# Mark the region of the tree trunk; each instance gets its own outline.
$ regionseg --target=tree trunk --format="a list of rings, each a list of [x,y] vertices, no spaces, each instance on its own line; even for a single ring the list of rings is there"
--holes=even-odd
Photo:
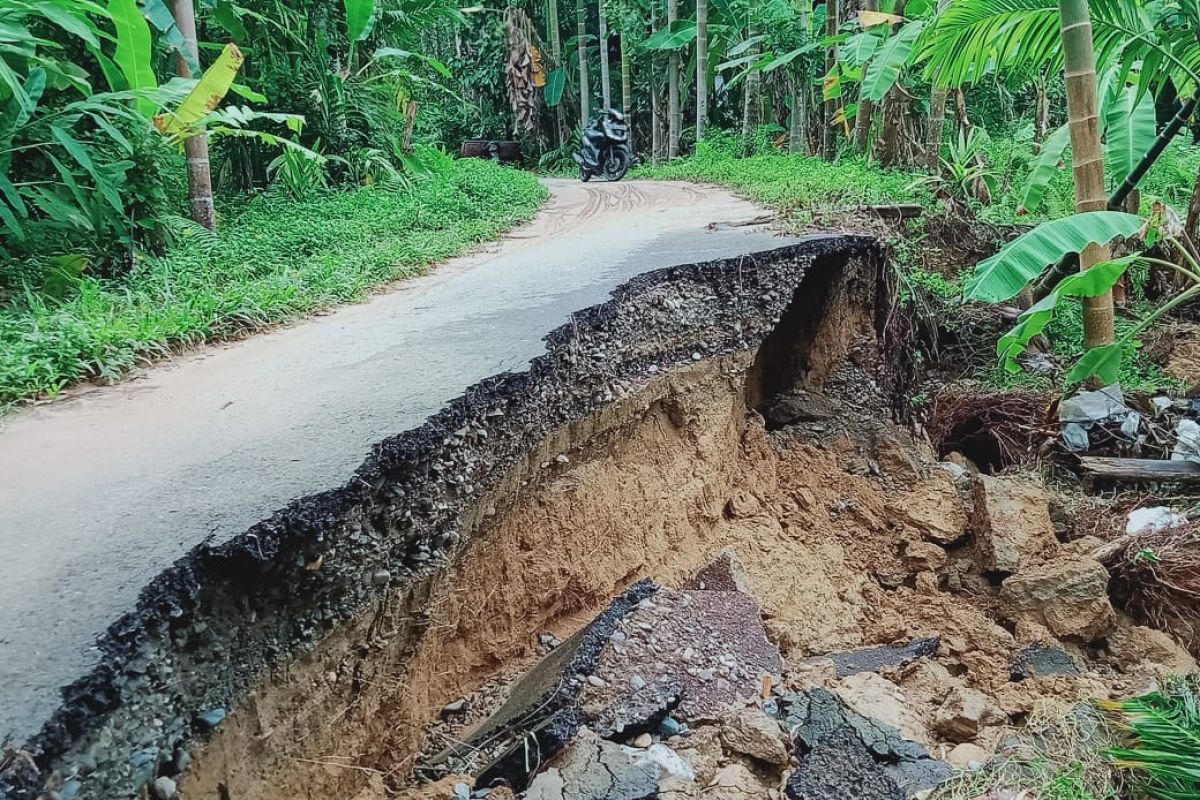
[[[834,122],[838,108],[836,99],[829,99],[824,102],[824,109],[822,137],[822,154],[825,160],[832,161],[836,159],[837,151],[836,129]],[[827,15],[826,24],[826,36],[831,38],[837,36],[839,24],[839,5],[838,0],[826,0]],[[826,74],[830,73],[837,66],[837,54],[836,45],[831,45],[826,51]]]
[[[806,93],[802,91],[803,79],[797,75],[795,69],[790,69],[788,75],[792,105],[789,129],[789,153],[806,153],[807,106],[807,98]]]
[[[874,113],[874,104],[871,100],[860,96],[856,115],[853,142],[856,152],[866,152],[869,140]],[[878,10],[878,0],[863,0],[863,10],[874,12]]]
[[[590,100],[590,84],[586,58],[586,29],[587,13],[586,0],[576,0],[579,80],[580,95],[581,127],[585,127],[590,120],[591,115]]]
[[[744,154],[749,155],[753,153],[758,123],[759,96],[761,84],[761,73],[757,71],[751,71],[744,82],[742,131],[743,149]],[[762,51],[759,43],[755,43],[749,51],[749,55],[756,56]],[[747,29],[747,38],[752,38],[758,35],[753,26]]]
[[[623,30],[619,35],[621,62],[622,109],[629,126],[629,138],[628,143],[631,150],[636,152],[634,133],[634,127],[632,119],[632,73],[631,54],[627,49],[627,40]]]
[[[200,133],[184,140],[189,190],[189,201],[192,219],[208,229],[216,229],[216,218],[213,196],[207,134]],[[193,62],[199,64],[199,58],[193,0],[174,0],[174,18],[183,38],[182,48]],[[177,74],[185,79],[193,77],[186,58],[182,54],[177,57]]]
[[[1197,243],[1200,232],[1200,173],[1198,173],[1194,183],[1193,191],[1188,208],[1185,226],[1185,235],[1194,246]]]
[[[1059,0],[1066,80],[1069,130],[1071,142],[1076,212],[1105,210],[1107,206],[1103,152],[1100,135],[1097,82],[1090,15],[1087,0]],[[1089,348],[1112,343],[1114,339],[1114,317],[1112,292],[1096,297],[1084,298],[1084,330],[1085,346]],[[1107,247],[1091,244],[1080,254],[1080,269],[1085,270],[1109,257]]]
[[[696,22],[697,28],[696,51],[696,137],[697,143],[704,138],[707,121],[708,105],[707,83],[708,67],[708,0],[696,0]]]
[[[662,129],[661,118],[661,84],[659,68],[661,60],[652,50],[649,56],[651,65],[649,86],[650,92],[651,127],[651,150],[652,160],[656,163],[661,162],[664,146],[661,133]],[[658,31],[658,5],[657,0],[650,0],[650,20],[651,36]]]
[[[1048,82],[1046,75],[1042,72],[1035,80],[1035,102],[1034,141],[1037,153],[1041,151],[1041,146],[1048,134],[1050,115],[1049,111]]]
[[[598,0],[599,22],[599,39],[602,99],[604,109],[612,108],[611,87],[611,79],[608,46],[608,29],[606,15],[605,0]]]
[[[547,25],[553,63],[556,69],[564,67],[563,59],[559,9],[558,0],[548,0],[548,18]],[[556,124],[559,146],[568,140],[568,127],[566,121],[563,105],[561,101],[555,108]]]
[[[668,138],[667,153],[668,159],[675,159],[679,154],[682,120],[682,112],[680,104],[680,55],[678,50],[672,50],[669,55],[668,64]],[[667,0],[667,23],[668,28],[678,19],[678,0]]]
[[[935,172],[940,169],[940,159],[941,147],[944,135],[945,112],[949,89],[938,86],[938,76],[934,74],[932,84],[929,119],[926,130],[925,143],[925,168]],[[939,13],[947,7],[949,0],[939,0],[938,7]]]

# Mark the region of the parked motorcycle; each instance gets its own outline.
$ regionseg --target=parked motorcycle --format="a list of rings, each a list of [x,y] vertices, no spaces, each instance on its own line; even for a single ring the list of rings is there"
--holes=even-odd
[[[584,132],[581,150],[574,158],[581,168],[581,180],[585,182],[595,175],[603,176],[607,181],[620,181],[635,161],[629,145],[629,127],[622,113],[613,109],[604,109]]]

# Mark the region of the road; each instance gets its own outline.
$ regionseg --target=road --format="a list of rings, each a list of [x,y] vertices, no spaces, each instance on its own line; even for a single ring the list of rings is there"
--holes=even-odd
[[[149,579],[205,538],[223,539],[237,534],[293,498],[343,483],[376,441],[419,424],[467,386],[500,371],[519,370],[544,349],[540,337],[635,274],[658,267],[724,257],[785,244],[761,227],[721,225],[751,220],[762,211],[720,189],[665,182],[593,184],[551,179],[552,198],[536,219],[502,240],[356,305],[235,343],[212,346],[154,367],[133,379],[11,414],[0,428],[0,735],[18,741],[36,730],[58,703],[58,687],[72,681],[92,664],[94,637],[135,602],[139,590]]]

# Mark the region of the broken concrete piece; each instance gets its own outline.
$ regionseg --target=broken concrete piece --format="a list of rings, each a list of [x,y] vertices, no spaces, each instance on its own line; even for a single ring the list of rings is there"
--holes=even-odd
[[[947,740],[957,742],[965,742],[975,739],[987,725],[1001,722],[1006,719],[1004,714],[996,707],[988,696],[976,690],[965,687],[957,687],[952,690],[936,713],[934,724],[936,731]]]
[[[478,775],[480,784],[488,785],[496,778],[502,778],[518,789],[526,785],[532,764],[541,763],[563,749],[586,720],[579,704],[580,691],[588,685],[587,676],[593,675],[603,650],[608,646],[620,620],[654,595],[658,587],[646,579],[631,586],[591,623],[546,656],[514,685],[505,704],[483,723],[465,742],[443,751],[417,767],[419,775],[435,780],[451,772]]]
[[[848,708],[867,719],[893,727],[907,740],[928,744],[932,739],[921,720],[912,710],[899,686],[877,674],[868,672],[855,674],[842,680],[833,692],[844,702]]]
[[[602,739],[591,731],[582,728],[579,733],[553,766],[540,773],[531,783],[525,795],[526,800],[595,800],[600,797],[609,800],[639,800],[656,797],[660,771],[657,766],[646,761],[636,763],[622,746]]]
[[[1114,627],[1116,619],[1108,594],[1109,575],[1103,565],[1089,558],[1064,558],[1040,565],[1008,578],[1003,582],[1000,597],[1010,616],[1028,615],[1041,622],[1057,637],[1090,642],[1102,637]]]
[[[797,800],[905,800],[906,794],[897,783],[871,755],[850,728],[842,727],[822,738],[815,748],[804,757],[796,771],[788,778],[786,786],[787,797]]]
[[[701,569],[680,588],[687,590],[739,591],[753,596],[747,572],[738,560],[733,547],[727,547],[720,551],[709,564]]]
[[[1059,648],[1038,643],[1034,643],[1022,649],[1014,658],[1010,666],[1011,679],[1015,682],[1031,678],[1063,675],[1070,676],[1080,676],[1080,671],[1071,655]]]
[[[1058,545],[1050,515],[1049,496],[1043,488],[1030,483],[982,475],[976,477],[973,491],[974,521],[982,567],[986,570],[1014,573],[1041,560]]]
[[[940,637],[930,637],[915,640],[903,645],[887,645],[833,653],[808,660],[815,662],[828,660],[833,662],[838,679],[864,672],[878,672],[885,668],[904,666],[921,658],[935,656],[940,645]]]
[[[721,731],[721,739],[727,752],[738,753],[771,764],[786,765],[789,758],[782,729],[777,721],[769,717],[759,707],[747,707],[724,719]]]
[[[713,719],[728,707],[743,704],[760,694],[764,675],[779,676],[783,663],[777,648],[767,638],[756,601],[745,593],[734,591],[678,591],[661,589],[650,602],[643,603],[619,623],[625,638],[618,646],[607,646],[601,654],[595,672],[607,684],[602,687],[585,686],[580,701],[593,727],[603,735],[640,726],[655,728],[668,711],[679,720]],[[645,682],[643,689],[631,689]]]

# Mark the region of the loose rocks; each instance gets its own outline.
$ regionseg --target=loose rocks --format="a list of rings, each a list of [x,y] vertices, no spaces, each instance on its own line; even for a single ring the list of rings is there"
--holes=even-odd
[[[1108,594],[1109,575],[1103,565],[1089,558],[1067,558],[1049,562],[1005,579],[1000,597],[1011,617],[1029,616],[1045,625],[1055,636],[1089,642],[1102,637],[1115,626],[1116,619]]]
[[[1032,484],[983,475],[978,475],[975,480],[973,494],[975,525],[981,563],[986,570],[1014,573],[1040,560],[1058,545],[1050,515],[1049,496],[1044,489]]]
[[[785,746],[783,733],[777,721],[769,717],[758,707],[750,707],[741,710],[724,721],[721,731],[721,739],[726,751],[742,754],[761,761],[784,766],[788,763],[788,752]]]

